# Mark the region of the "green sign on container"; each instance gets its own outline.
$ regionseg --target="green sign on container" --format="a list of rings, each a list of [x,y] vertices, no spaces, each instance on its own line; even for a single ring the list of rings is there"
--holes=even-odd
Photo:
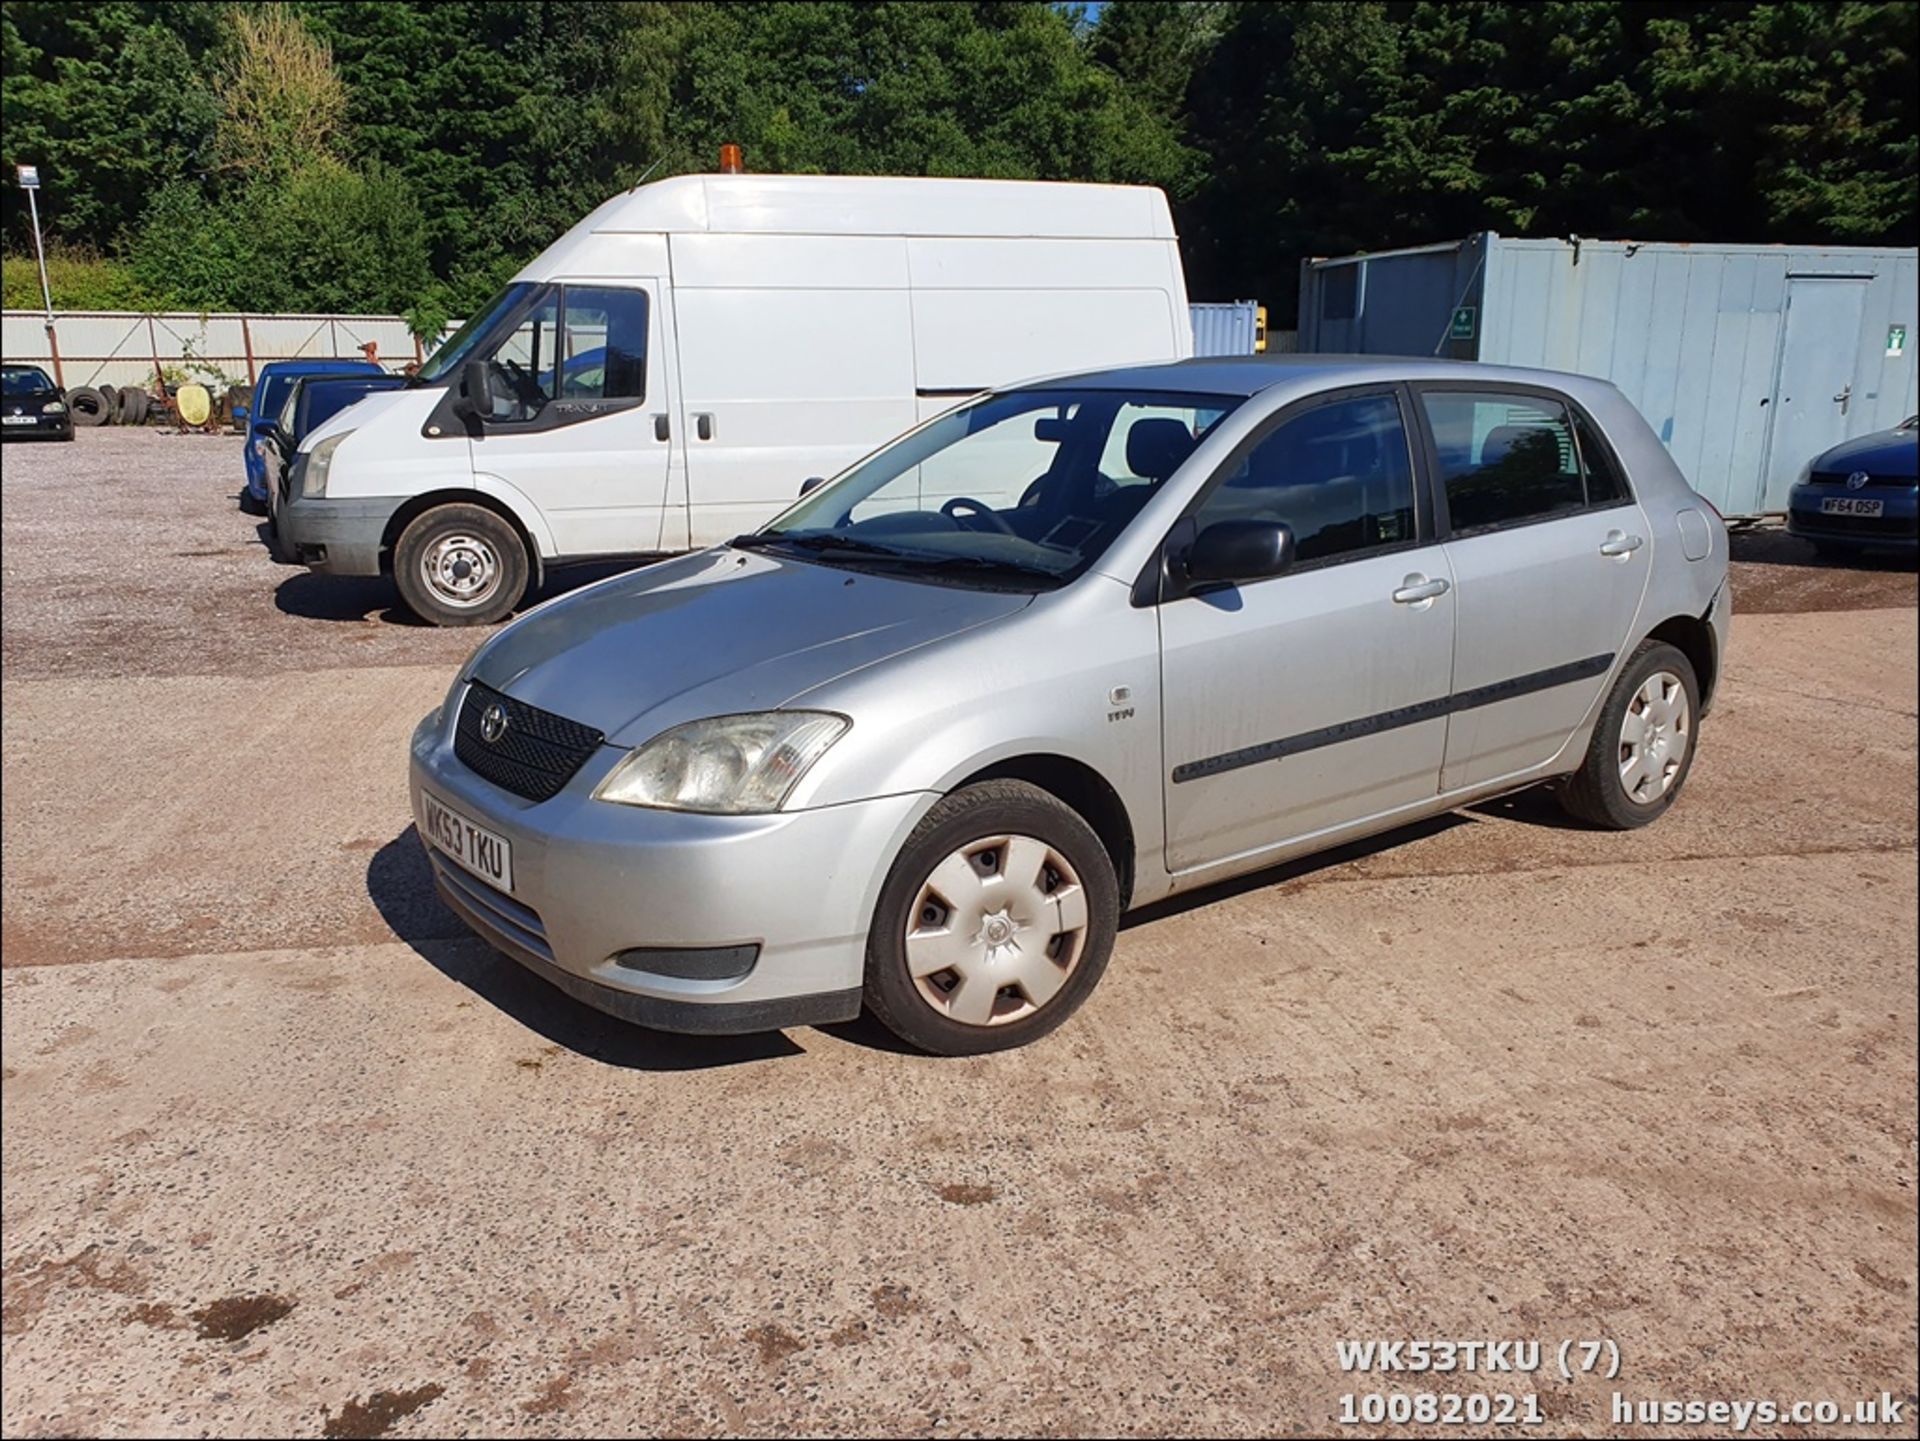
[[[1476,306],[1461,306],[1453,310],[1448,338],[1454,341],[1471,341],[1475,338]]]

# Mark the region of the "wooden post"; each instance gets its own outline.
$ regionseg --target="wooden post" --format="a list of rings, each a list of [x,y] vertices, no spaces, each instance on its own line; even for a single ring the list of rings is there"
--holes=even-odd
[[[250,387],[256,384],[257,379],[254,354],[250,336],[250,330],[247,316],[241,315],[241,321],[244,347]]]
[[[64,391],[65,387],[62,360],[58,345],[55,323],[49,319],[45,327],[50,347],[51,357],[56,385]]]
[[[164,371],[159,354],[154,317],[150,313],[147,318],[149,332],[151,356],[156,375],[156,383],[164,390]]]

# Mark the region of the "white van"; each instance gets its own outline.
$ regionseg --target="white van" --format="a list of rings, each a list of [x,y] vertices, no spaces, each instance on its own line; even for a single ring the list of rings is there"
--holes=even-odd
[[[1192,347],[1187,297],[1171,215],[1161,191],[1138,187],[1002,181],[725,174],[684,176],[641,186],[607,201],[541,254],[427,362],[414,388],[369,396],[312,433],[281,484],[273,515],[283,551],[321,574],[394,575],[405,602],[423,618],[442,624],[487,623],[506,615],[551,562],[600,555],[675,552],[754,529],[791,501],[807,479],[832,475],[894,435],[987,387],[1042,373],[1188,357]]]

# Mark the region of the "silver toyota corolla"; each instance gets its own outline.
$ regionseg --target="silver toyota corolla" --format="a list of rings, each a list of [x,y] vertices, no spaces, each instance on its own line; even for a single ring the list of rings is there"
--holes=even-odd
[[[1594,378],[1443,362],[1204,360],[1059,378],[984,395],[915,429],[731,544],[655,564],[542,605],[483,644],[412,740],[412,805],[442,896],[488,941],[567,992],[615,1015],[666,1029],[724,1033],[848,1019],[866,1007],[908,1042],[942,1054],[985,1051],[1029,1042],[1063,1021],[1098,984],[1126,909],[1542,781],[1584,822],[1624,830],[1660,817],[1683,788],[1721,665],[1730,614],[1725,528],[1624,397]]]

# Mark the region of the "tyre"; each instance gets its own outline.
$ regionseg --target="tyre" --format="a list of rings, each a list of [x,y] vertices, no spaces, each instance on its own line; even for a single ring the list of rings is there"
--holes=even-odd
[[[73,424],[77,426],[92,427],[107,424],[107,407],[105,399],[100,390],[90,386],[80,386],[67,391],[67,402]]]
[[[144,390],[127,388],[120,391],[120,424],[139,426],[145,425],[149,413],[150,403],[149,397]]]
[[[1659,818],[1674,802],[1685,783],[1697,749],[1700,706],[1698,681],[1692,664],[1680,649],[1651,639],[1638,648],[1621,671],[1602,709],[1583,765],[1558,792],[1562,807],[1570,814],[1597,827],[1620,830],[1639,828]]]
[[[1057,798],[1025,781],[992,780],[963,788],[940,801],[909,835],[883,886],[868,941],[864,1000],[875,1017],[899,1038],[934,1055],[969,1055],[1016,1047],[1042,1037],[1066,1020],[1091,993],[1107,966],[1118,923],[1118,885],[1112,859],[1084,818]]]
[[[482,506],[451,503],[425,512],[407,526],[394,550],[394,575],[404,602],[421,619],[440,626],[488,625],[505,617],[524,597],[530,570],[527,553],[517,533],[500,515]]]
[[[264,500],[254,498],[249,488],[244,486],[238,497],[238,507],[242,513],[252,516],[264,516],[268,514],[268,506]]]
[[[104,383],[97,387],[102,400],[103,425],[119,424],[120,388]]]

